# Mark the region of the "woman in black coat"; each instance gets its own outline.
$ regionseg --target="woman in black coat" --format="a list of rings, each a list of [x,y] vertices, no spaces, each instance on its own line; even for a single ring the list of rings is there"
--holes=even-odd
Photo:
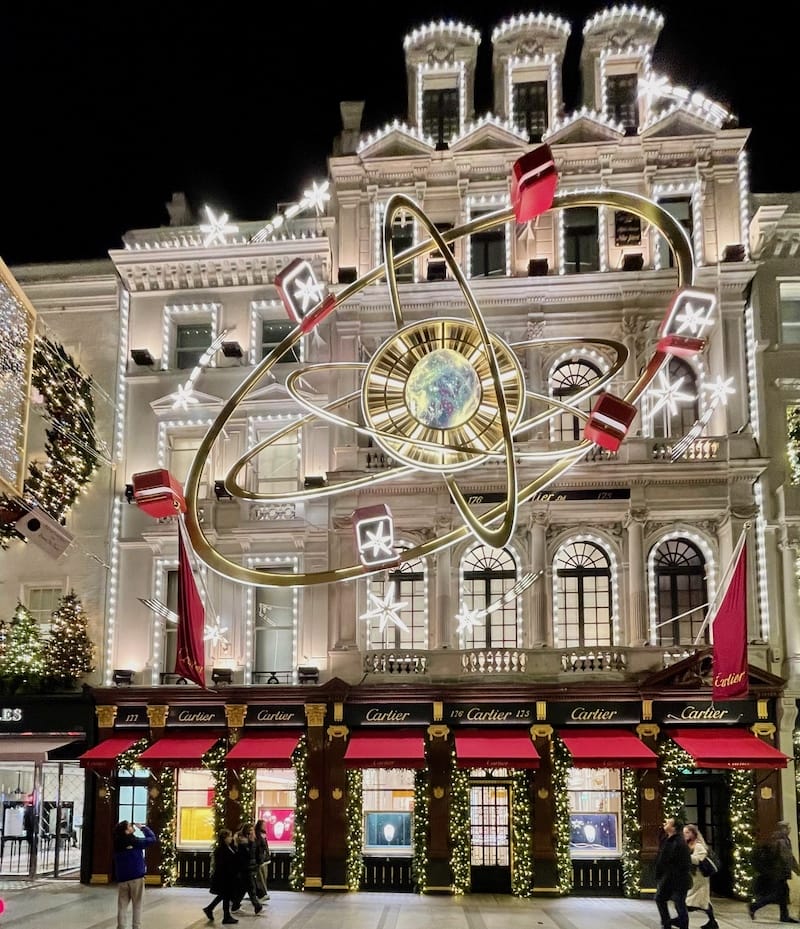
[[[222,829],[218,834],[218,840],[214,850],[214,865],[210,887],[210,892],[216,895],[214,899],[203,911],[209,921],[213,921],[213,911],[216,905],[221,902],[223,906],[223,924],[235,924],[239,921],[231,915],[231,905],[237,894],[239,874],[239,865],[237,853],[233,844],[233,833],[227,829]]]

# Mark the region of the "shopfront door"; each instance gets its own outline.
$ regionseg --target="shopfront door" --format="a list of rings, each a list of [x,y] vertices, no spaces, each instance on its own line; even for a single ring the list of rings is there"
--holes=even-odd
[[[511,890],[510,799],[512,786],[509,781],[492,780],[471,780],[470,785],[471,865],[471,888],[472,892],[508,894]]]
[[[702,835],[715,851],[721,863],[720,871],[711,878],[712,893],[724,896],[732,895],[732,873],[731,843],[730,826],[730,789],[727,776],[722,773],[699,770],[683,777],[680,783],[684,790],[684,814],[687,821],[697,824]]]

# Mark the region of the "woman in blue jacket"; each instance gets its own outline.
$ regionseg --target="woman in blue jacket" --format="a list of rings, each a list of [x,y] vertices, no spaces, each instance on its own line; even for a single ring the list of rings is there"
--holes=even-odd
[[[128,904],[132,904],[132,929],[141,929],[141,912],[146,869],[144,855],[144,849],[156,842],[156,836],[148,826],[141,823],[138,827],[142,833],[140,837],[134,834],[136,825],[124,820],[115,827],[114,833],[113,854],[114,872],[118,887],[117,929],[126,929],[126,915]]]

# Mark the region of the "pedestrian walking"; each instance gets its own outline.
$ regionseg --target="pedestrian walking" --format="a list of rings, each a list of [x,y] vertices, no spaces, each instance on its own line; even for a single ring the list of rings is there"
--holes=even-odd
[[[118,885],[117,929],[126,929],[126,916],[129,903],[132,909],[132,929],[141,929],[141,916],[146,868],[144,854],[144,850],[157,841],[155,833],[145,824],[133,824],[123,819],[114,829],[113,854],[114,875]],[[135,835],[137,829],[143,834]]]
[[[258,866],[258,871],[256,877],[256,888],[259,899],[264,900],[269,900],[270,896],[268,890],[268,873],[270,853],[268,841],[266,834],[266,827],[264,819],[258,819],[255,825],[256,854]]]
[[[236,838],[236,848],[238,865],[239,885],[237,897],[232,906],[232,912],[239,910],[243,899],[246,895],[252,904],[256,916],[263,910],[263,904],[259,903],[256,887],[256,878],[258,866],[254,824],[245,824],[240,828]]]
[[[710,876],[706,876],[701,869],[700,863],[705,860],[710,860],[708,846],[696,824],[687,824],[683,829],[683,835],[690,852],[692,883],[686,898],[687,911],[701,911],[707,914],[708,920],[700,929],[719,929],[711,901]]]
[[[655,863],[656,894],[655,899],[661,921],[661,929],[670,929],[674,924],[680,929],[688,929],[688,912],[686,906],[686,897],[692,883],[690,851],[682,835],[682,824],[673,817],[667,817],[663,825],[664,834]],[[669,912],[668,903],[671,899],[676,909],[676,921],[672,921]]]
[[[218,837],[214,852],[214,866],[209,891],[216,895],[208,906],[202,908],[209,921],[214,921],[213,911],[218,904],[222,902],[223,912],[222,924],[235,924],[239,922],[231,913],[232,902],[238,895],[238,865],[237,852],[233,845],[234,836],[231,830],[223,829],[218,833]]]
[[[792,872],[800,875],[800,868],[792,850],[789,823],[785,821],[780,821],[770,839],[755,860],[758,873],[756,885],[757,899],[748,905],[749,916],[752,920],[756,911],[773,902],[779,906],[779,921],[785,923],[799,923],[797,919],[792,918],[789,913],[789,882]]]

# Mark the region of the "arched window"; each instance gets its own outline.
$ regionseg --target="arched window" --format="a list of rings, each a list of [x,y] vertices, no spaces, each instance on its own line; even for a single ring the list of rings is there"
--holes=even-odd
[[[600,369],[587,360],[575,357],[565,361],[557,366],[551,376],[550,388],[552,396],[569,403],[569,397],[590,384],[601,376]],[[552,440],[558,442],[570,442],[582,439],[584,422],[572,414],[565,411],[555,415],[552,420],[553,426]],[[574,405],[586,413],[590,412],[594,400],[591,396]]]
[[[699,548],[686,538],[667,539],[659,544],[653,560],[654,580],[656,591],[656,622],[659,645],[693,644],[700,631],[707,609],[693,609],[707,603],[706,567],[704,557]],[[702,641],[708,643],[710,630],[706,627]],[[682,617],[674,622],[669,621],[678,616]]]
[[[518,630],[517,597],[511,595],[505,603],[503,597],[517,582],[517,565],[511,553],[505,549],[496,549],[483,545],[479,545],[467,552],[462,561],[462,615],[473,616],[474,621],[466,624],[460,631],[464,648],[514,648],[518,646]]]
[[[697,395],[697,386],[695,372],[689,364],[680,358],[672,357],[666,369],[661,372],[656,380],[656,386],[648,398],[652,436],[660,438],[680,437],[688,432],[699,417]]]
[[[425,595],[425,562],[421,559],[416,559],[389,571],[381,578],[368,582],[368,612],[373,614],[367,621],[367,650],[427,648],[427,605]],[[398,609],[382,611],[377,606],[382,603],[392,606],[405,604]],[[397,622],[391,619],[392,614],[397,616]]]
[[[569,542],[557,552],[554,565],[557,582],[558,640],[563,647],[594,647],[613,645],[610,561],[605,552],[596,544],[587,540]]]

